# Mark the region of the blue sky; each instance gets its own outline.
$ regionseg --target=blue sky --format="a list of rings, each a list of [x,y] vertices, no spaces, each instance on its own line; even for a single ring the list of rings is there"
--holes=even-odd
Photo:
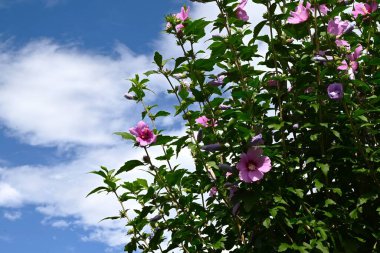
[[[99,195],[85,198],[88,192],[101,184],[101,179],[88,173],[102,165],[112,168],[119,168],[125,161],[142,157],[143,153],[111,133],[118,131],[126,131],[140,120],[140,108],[130,101],[126,101],[123,96],[129,87],[128,79],[136,73],[142,73],[152,68],[153,51],[159,51],[167,58],[179,56],[181,52],[171,37],[162,32],[165,25],[164,16],[171,13],[177,13],[183,4],[191,4],[191,18],[206,17],[210,20],[218,14],[214,5],[194,4],[184,0],[151,0],[147,1],[113,0],[0,0],[0,252],[9,253],[33,252],[40,253],[121,253],[126,240],[124,222],[116,221],[99,222],[102,218],[117,214],[119,207],[113,196]],[[150,94],[147,98],[149,104],[158,103],[166,107],[174,100],[164,93],[168,87],[159,77],[151,77],[151,86],[157,95]],[[160,128],[175,134],[185,134],[174,117],[158,122]],[[126,180],[146,176],[141,172],[137,171],[124,176]],[[191,166],[190,156],[186,154],[178,160],[185,166]],[[248,4],[249,17],[255,17],[257,10]],[[206,45],[202,43],[195,49],[206,49]],[[153,155],[160,156],[159,150],[152,149]]]

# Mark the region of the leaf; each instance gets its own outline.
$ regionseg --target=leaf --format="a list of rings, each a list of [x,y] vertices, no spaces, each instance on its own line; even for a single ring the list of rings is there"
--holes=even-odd
[[[123,172],[127,172],[132,170],[137,167],[140,166],[144,165],[144,163],[138,160],[131,160],[129,161],[128,161],[117,171],[115,175],[117,175]]]
[[[158,52],[156,51],[154,55],[154,61],[160,69],[162,66],[162,55]]]
[[[102,187],[98,187],[93,190],[89,193],[88,193],[86,197],[88,197],[88,196],[93,194],[96,193],[104,191],[108,192],[109,190],[107,187],[101,186]]]
[[[163,111],[158,111],[154,116],[155,118],[160,117],[168,116],[171,114],[169,112]]]
[[[127,132],[116,132],[113,134],[121,136],[123,139],[131,140],[135,141],[136,139],[137,138],[133,135]]]
[[[325,176],[327,176],[329,170],[329,166],[328,164],[318,163],[316,164],[318,168],[320,168]]]

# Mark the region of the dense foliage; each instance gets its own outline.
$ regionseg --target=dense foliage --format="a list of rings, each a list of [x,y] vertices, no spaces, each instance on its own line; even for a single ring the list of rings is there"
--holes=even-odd
[[[329,252],[377,252],[380,247],[380,207],[379,202],[380,176],[380,49],[379,12],[376,1],[361,2],[322,0],[301,1],[277,0],[251,0],[256,6],[263,5],[266,9],[262,21],[252,29],[248,20],[246,0],[208,0],[219,7],[220,13],[216,20],[191,19],[191,9],[185,7],[177,14],[167,16],[166,33],[175,37],[184,54],[176,59],[167,59],[156,51],[154,58],[157,68],[146,73],[144,79],[136,74],[126,98],[143,105],[142,121],[131,127],[130,131],[117,134],[133,142],[137,148],[145,150],[146,156],[128,161],[119,170],[109,170],[104,167],[94,173],[103,177],[105,184],[89,193],[104,192],[115,194],[121,205],[120,215],[109,218],[121,219],[129,229],[124,251],[167,252],[176,249],[185,252]],[[155,124],[157,117],[170,117],[171,113],[144,103],[145,93],[150,92],[148,78],[152,75],[161,75],[167,80],[169,92],[177,99],[174,115],[181,115],[186,123],[186,136],[169,136]],[[175,158],[186,149],[191,149],[195,169],[186,168],[176,163]],[[137,169],[144,169],[154,180],[139,179],[129,182],[118,179],[124,173],[132,173]],[[162,155],[151,157],[151,146],[162,146]],[[207,51],[196,51],[196,45],[207,40],[209,44]],[[266,44],[268,49],[263,56],[258,51],[259,42]],[[141,207],[133,210],[127,205],[133,200]]]

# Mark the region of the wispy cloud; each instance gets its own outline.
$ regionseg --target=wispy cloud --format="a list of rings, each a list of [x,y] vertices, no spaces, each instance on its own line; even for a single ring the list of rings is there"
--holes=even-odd
[[[3,213],[3,217],[8,220],[13,221],[17,220],[21,218],[22,214],[20,211],[6,211]]]

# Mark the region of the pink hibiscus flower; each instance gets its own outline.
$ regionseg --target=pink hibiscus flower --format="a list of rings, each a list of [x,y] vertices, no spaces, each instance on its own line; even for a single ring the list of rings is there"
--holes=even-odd
[[[378,5],[376,1],[371,1],[371,3],[370,4],[366,3],[355,3],[354,5],[354,9],[352,12],[353,15],[356,19],[360,13],[363,16],[365,16],[375,11],[378,7]]]
[[[145,122],[141,121],[134,127],[129,129],[130,133],[136,136],[136,140],[139,144],[139,145],[143,147],[151,144],[155,142],[157,137]]]
[[[304,5],[303,7],[303,0],[301,0],[293,13],[293,11],[290,12],[291,18],[290,16],[287,20],[288,23],[293,24],[298,24],[307,21],[307,20],[309,17],[309,12],[311,5],[308,1],[306,4],[306,8]]]
[[[209,126],[213,127],[217,126],[217,121],[213,119],[209,119],[205,116],[202,116],[200,117],[195,120],[196,122],[197,123],[205,127],[211,127]],[[212,123],[207,123],[210,121]]]
[[[247,152],[240,155],[240,160],[236,167],[239,171],[239,176],[242,181],[249,183],[262,179],[265,173],[271,170],[271,160],[266,156],[262,156],[262,149],[255,147],[251,147]]]
[[[249,17],[247,14],[247,13],[244,9],[247,3],[247,0],[242,0],[239,4],[236,10],[236,14],[237,18],[244,21],[248,21]]]
[[[181,7],[181,11],[180,12],[176,14],[176,18],[180,19],[182,21],[186,21],[184,20],[188,19],[189,15],[190,7],[184,8],[186,7]]]

